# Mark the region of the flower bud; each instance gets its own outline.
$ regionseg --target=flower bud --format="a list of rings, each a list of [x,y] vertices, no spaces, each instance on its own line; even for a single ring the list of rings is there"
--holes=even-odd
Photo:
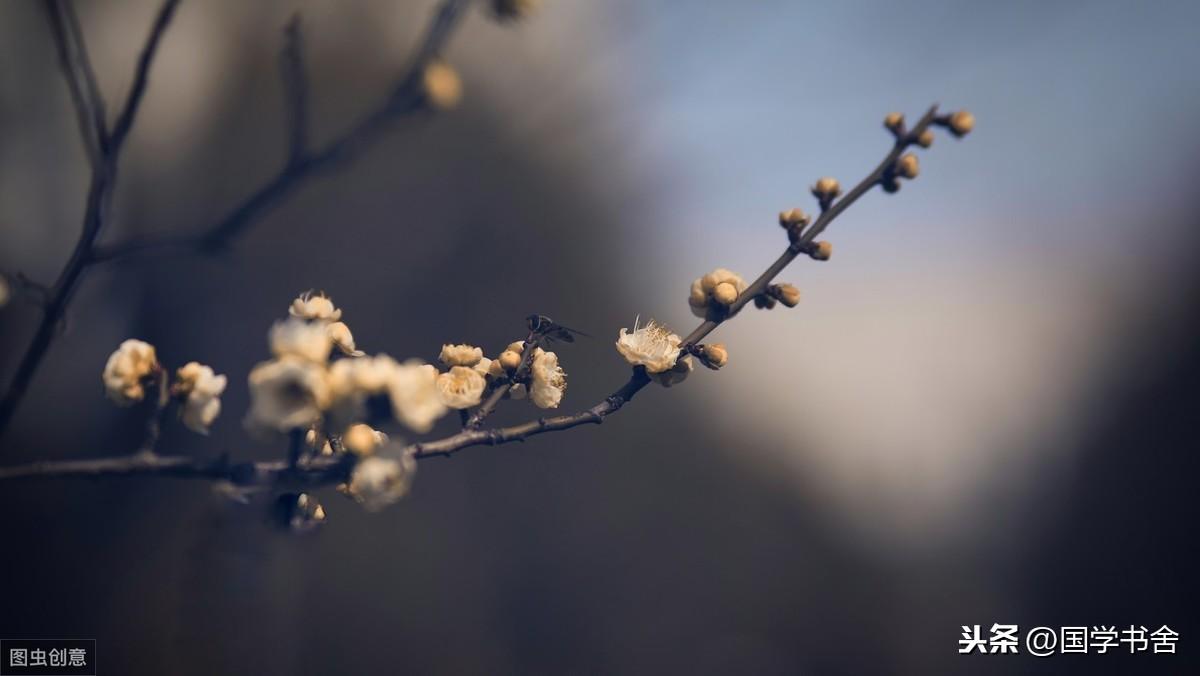
[[[347,429],[342,438],[342,446],[348,451],[360,457],[371,455],[386,440],[386,436],[376,431],[369,426],[361,423],[353,425]]]
[[[893,176],[887,178],[881,182],[881,187],[886,193],[893,194],[899,191],[901,186],[898,180]]]
[[[498,359],[494,360],[490,360],[488,366],[486,376],[497,378],[504,375],[505,370]]]
[[[969,112],[964,110],[955,112],[949,116],[948,125],[950,130],[955,136],[960,138],[966,135],[973,130],[975,122],[974,116]]]
[[[777,284],[773,289],[773,296],[789,308],[794,307],[800,302],[800,292],[798,288],[791,284]]]
[[[807,226],[811,219],[799,208],[793,208],[779,213],[779,222],[782,227],[789,228],[793,228],[799,226]]]
[[[719,344],[704,345],[702,351],[701,360],[704,365],[715,370],[720,368],[726,365],[728,361],[728,353],[726,348],[723,344]]]
[[[514,341],[508,345],[505,349],[505,351],[509,351],[517,353],[519,355],[523,353],[524,348],[525,344],[524,341]]]
[[[822,201],[829,201],[840,195],[840,184],[836,179],[829,177],[823,177],[816,182],[812,189],[812,194]]]
[[[766,294],[760,294],[755,296],[753,300],[754,304],[757,309],[773,309],[777,302],[775,298]]]
[[[914,179],[919,173],[919,167],[918,158],[913,153],[906,153],[896,161],[895,170],[898,175],[908,179]]]
[[[728,306],[733,304],[737,300],[738,292],[736,288],[732,283],[727,282],[723,282],[716,285],[713,291],[713,299],[722,305]]]
[[[821,261],[825,261],[830,259],[832,252],[832,244],[827,241],[818,241],[813,244],[809,252],[810,257],[815,260]]]
[[[521,354],[510,350],[505,350],[497,359],[501,367],[507,371],[515,371],[520,365],[522,358]]]
[[[934,133],[928,129],[926,129],[917,136],[916,143],[923,148],[929,148],[934,142]]]
[[[904,123],[904,118],[903,114],[896,112],[891,112],[886,115],[884,119],[884,127],[894,132],[898,132],[902,127]]]
[[[455,107],[461,98],[462,92],[462,83],[457,73],[451,66],[440,60],[433,60],[425,67],[422,80],[423,89],[429,103],[435,108],[445,110]]]

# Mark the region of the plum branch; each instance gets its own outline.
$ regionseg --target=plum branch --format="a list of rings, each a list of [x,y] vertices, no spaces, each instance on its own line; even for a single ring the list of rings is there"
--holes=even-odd
[[[927,147],[932,141],[931,126],[945,127],[958,137],[971,130],[974,120],[965,111],[941,116],[933,105],[910,130],[890,114],[885,123],[896,139],[880,164],[843,195],[833,179],[822,179],[812,188],[822,210],[814,222],[797,209],[780,214],[780,222],[788,232],[789,244],[785,251],[729,303],[715,305],[700,324],[685,338],[678,340],[682,354],[705,355],[698,343],[751,302],[764,308],[773,305],[775,297],[792,306],[773,282],[781,271],[804,253],[815,260],[827,260],[829,244],[815,240],[835,219],[876,185],[891,193],[898,190],[897,178],[914,178],[917,172],[915,155],[905,154],[913,145]],[[310,455],[263,462],[231,463],[227,455],[210,460],[158,455],[146,445],[134,455],[90,460],[33,463],[0,468],[0,480],[33,478],[149,476],[213,480],[248,489],[295,490],[348,482],[357,461],[353,454],[342,452],[325,455]],[[510,375],[496,381],[459,432],[443,438],[409,444],[400,450],[401,455],[417,460],[449,456],[471,447],[501,445],[525,440],[537,435],[601,423],[630,403],[636,394],[653,380],[643,365],[634,366],[628,380],[604,400],[574,414],[544,417],[511,426],[480,429],[488,416],[515,386],[523,382],[543,337],[533,329],[522,344],[520,360]]]

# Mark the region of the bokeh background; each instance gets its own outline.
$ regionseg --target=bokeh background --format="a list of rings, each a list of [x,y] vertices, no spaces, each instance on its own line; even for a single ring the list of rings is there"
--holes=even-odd
[[[377,515],[328,493],[329,526],[307,538],[272,530],[262,505],[229,505],[201,484],[149,480],[25,482],[0,489],[0,637],[97,637],[102,674],[523,673],[1186,673],[1196,669],[1195,479],[1200,403],[1196,196],[1200,5],[1188,2],[639,3],[560,0],[527,21],[503,26],[475,11],[445,54],[466,82],[460,109],[400,126],[357,161],[316,178],[219,257],[167,254],[92,269],[1,450],[3,463],[122,454],[138,444],[142,411],[110,407],[97,377],[109,352],[127,336],[150,340],[169,364],[198,359],[231,376],[223,414],[208,439],[169,427],[163,451],[267,459],[282,451],[244,434],[245,373],[266,355],[265,330],[299,290],[327,289],[366,350],[433,359],[443,341],[480,343],[490,355],[521,334],[525,314],[541,312],[596,335],[559,351],[571,379],[566,408],[588,407],[624,380],[624,366],[609,342],[639,314],[688,330],[687,283],[718,264],[755,276],[784,246],[774,213],[808,203],[806,186],[823,174],[851,183],[876,163],[890,142],[879,121],[891,109],[917,116],[931,102],[974,111],[979,128],[962,143],[942,135],[922,159],[922,175],[893,197],[873,192],[832,227],[833,261],[786,271],[806,296],[796,311],[751,312],[719,330],[732,364],[668,391],[652,387],[606,425],[422,463],[411,498]],[[272,175],[286,150],[277,62],[285,22],[299,11],[305,31],[317,141],[331,137],[373,105],[399,73],[432,5],[418,2],[185,2],[169,30],[121,170],[109,242],[137,234],[197,232]],[[0,269],[52,281],[77,237],[88,173],[42,9],[35,2],[0,3]],[[1169,626],[1180,633],[1179,655],[957,656],[960,624]],[[79,2],[79,13],[110,110],[122,99],[155,2]],[[17,299],[0,310],[0,379],[7,383],[37,321],[36,308]],[[535,415],[515,406],[500,422]]]

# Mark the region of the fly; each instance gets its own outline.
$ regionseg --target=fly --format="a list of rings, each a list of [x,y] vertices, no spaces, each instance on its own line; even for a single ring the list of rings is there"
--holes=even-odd
[[[527,324],[530,331],[551,341],[558,340],[564,342],[574,342],[574,335],[592,337],[588,334],[559,324],[547,316],[539,314],[532,314],[527,317]]]

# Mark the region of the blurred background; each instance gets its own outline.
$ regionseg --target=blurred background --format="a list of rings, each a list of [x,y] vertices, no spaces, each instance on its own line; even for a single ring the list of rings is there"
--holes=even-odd
[[[128,336],[153,342],[166,364],[199,360],[230,376],[223,413],[207,439],[170,425],[159,449],[185,455],[278,458],[283,447],[254,441],[242,429],[248,370],[267,356],[266,330],[300,290],[330,292],[365,351],[434,359],[443,341],[480,344],[490,356],[522,334],[524,315],[541,312],[595,335],[558,351],[571,380],[564,409],[589,407],[625,380],[625,367],[610,342],[640,314],[687,333],[694,323],[685,301],[689,281],[719,265],[755,277],[785,246],[774,215],[795,205],[813,211],[806,187],[822,174],[855,183],[889,148],[881,117],[897,109],[915,119],[931,103],[974,111],[978,129],[961,143],[942,134],[922,158],[922,175],[893,197],[874,191],[832,225],[833,261],[786,270],[805,295],[797,310],[749,311],[719,331],[732,362],[669,391],[652,386],[607,424],[422,463],[411,497],[375,515],[327,490],[328,527],[302,538],[271,529],[262,504],[231,505],[199,483],[146,480],[13,482],[0,489],[0,637],[97,637],[101,674],[525,673],[1185,673],[1196,669],[1195,489],[1200,401],[1196,197],[1200,6],[1187,2],[642,3],[559,0],[519,23],[501,25],[475,10],[444,55],[462,74],[466,93],[458,110],[398,125],[358,160],[315,178],[220,256],[166,254],[92,268],[75,297],[66,333],[54,345],[0,448],[3,464],[126,454],[139,443],[144,411],[113,408],[98,379],[108,354]],[[200,232],[275,173],[286,151],[278,57],[284,24],[298,12],[304,27],[316,142],[332,137],[374,106],[402,69],[432,7],[431,2],[184,2],[167,34],[121,168],[108,242],[140,234]],[[80,229],[88,170],[42,8],[35,2],[0,3],[0,270],[52,282]],[[1169,626],[1180,633],[1179,655],[958,656],[961,624]],[[122,100],[157,2],[80,2],[77,9],[110,111]],[[8,382],[38,320],[35,306],[16,298],[0,311],[0,382]],[[514,403],[495,418],[511,423],[537,414]]]

